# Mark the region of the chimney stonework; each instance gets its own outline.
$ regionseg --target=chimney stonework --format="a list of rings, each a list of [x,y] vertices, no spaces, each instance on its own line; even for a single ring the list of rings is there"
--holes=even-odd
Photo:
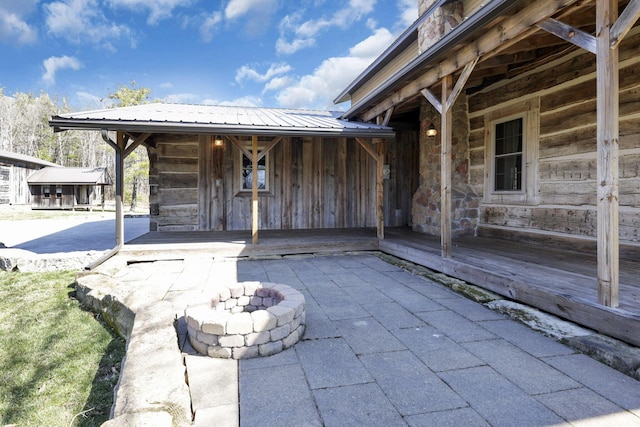
[[[426,18],[419,28],[419,49],[420,53],[425,51],[439,40],[446,34],[462,22],[464,14],[464,5],[462,0],[459,0],[443,6],[435,10],[431,16]],[[438,0],[419,0],[419,15],[421,16]]]

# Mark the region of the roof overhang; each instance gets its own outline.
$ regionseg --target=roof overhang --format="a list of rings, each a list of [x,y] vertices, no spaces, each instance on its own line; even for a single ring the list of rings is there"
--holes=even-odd
[[[341,118],[350,119],[355,117],[408,80],[423,73],[426,68],[437,65],[438,61],[456,46],[468,39],[481,30],[488,23],[519,3],[519,0],[493,0],[484,5],[476,12],[452,30],[412,61],[381,84],[373,91],[364,97],[342,114]],[[362,85],[366,79],[370,78],[371,74],[364,73],[348,87],[356,88]],[[389,56],[395,55],[399,49],[388,49],[382,54]],[[413,33],[417,32],[418,25],[414,24],[410,27]],[[376,62],[384,61],[388,62],[393,58],[379,58]],[[429,9],[423,16],[431,14],[434,9]]]
[[[341,137],[394,138],[395,133],[391,127],[359,122],[340,118],[340,112],[239,107],[156,103],[142,105],[60,115],[52,117],[49,122],[55,131],[78,130],[105,130],[132,133],[218,134],[231,135]]]

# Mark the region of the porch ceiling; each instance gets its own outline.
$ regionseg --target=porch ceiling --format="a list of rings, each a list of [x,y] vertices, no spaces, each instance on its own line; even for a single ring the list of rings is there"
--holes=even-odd
[[[153,103],[142,105],[67,114],[52,117],[49,123],[56,131],[73,130],[102,130],[119,131],[127,133],[176,133],[242,135],[277,136],[307,136],[379,138],[392,138],[396,135],[391,127],[340,119],[341,112],[265,108]]]

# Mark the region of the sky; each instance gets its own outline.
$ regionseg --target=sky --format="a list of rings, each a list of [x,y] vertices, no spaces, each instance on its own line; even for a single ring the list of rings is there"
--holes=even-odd
[[[417,0],[47,0],[0,0],[0,88],[6,96],[20,92],[38,94],[43,92],[64,100],[75,111],[108,107],[113,101],[107,97],[123,85],[151,89],[151,100],[179,103],[340,110],[346,110],[350,103],[334,104],[333,100],[417,18]]]

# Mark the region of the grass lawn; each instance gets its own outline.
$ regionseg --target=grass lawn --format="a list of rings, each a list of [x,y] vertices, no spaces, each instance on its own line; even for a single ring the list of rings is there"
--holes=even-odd
[[[44,273],[14,273],[0,272],[0,425],[33,426],[98,426],[107,420],[113,400],[113,389],[117,381],[121,362],[125,352],[125,341],[117,336],[92,313],[83,309],[74,297],[75,271]]]

